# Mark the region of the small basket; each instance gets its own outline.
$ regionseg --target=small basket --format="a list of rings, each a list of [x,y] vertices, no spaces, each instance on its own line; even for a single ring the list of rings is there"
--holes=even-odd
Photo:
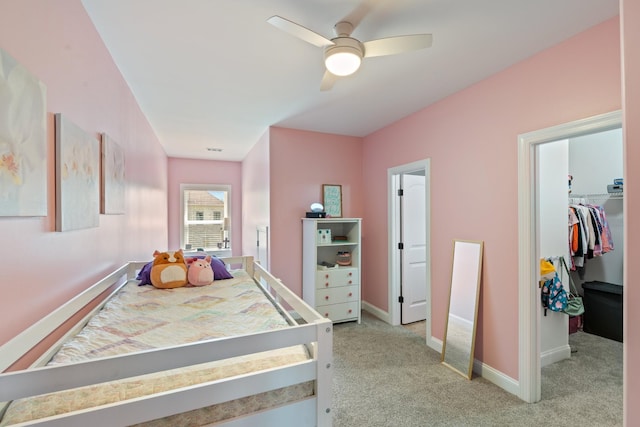
[[[341,266],[350,266],[351,264],[351,253],[348,251],[338,251],[336,259],[336,263]]]

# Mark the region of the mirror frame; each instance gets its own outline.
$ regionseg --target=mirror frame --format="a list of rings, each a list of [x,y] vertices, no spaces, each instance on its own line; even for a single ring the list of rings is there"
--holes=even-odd
[[[474,357],[478,310],[482,269],[483,249],[484,241],[460,240],[453,240],[453,256],[451,274],[451,283],[449,295],[449,303],[447,311],[441,359],[441,363],[470,380],[472,377],[472,372]],[[458,276],[463,269],[471,269],[466,276],[467,278],[472,273],[476,282],[465,284],[464,295],[473,296],[473,321],[471,333],[471,345],[466,372],[448,362],[446,358],[446,352],[449,330],[449,319],[452,306],[452,301],[454,285],[462,285],[459,283],[454,283],[454,279]],[[460,245],[476,245],[477,251],[477,256],[474,254],[468,255],[466,251],[462,251]]]

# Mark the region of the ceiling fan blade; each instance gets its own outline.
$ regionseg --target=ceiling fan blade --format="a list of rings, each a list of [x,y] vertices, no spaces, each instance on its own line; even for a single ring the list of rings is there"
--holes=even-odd
[[[365,17],[370,14],[373,9],[373,3],[376,1],[368,0],[370,1],[365,0],[358,5],[347,15],[339,20],[348,22],[352,24],[355,29]]]
[[[327,91],[331,89],[336,81],[337,81],[338,77],[331,73],[327,70],[326,69],[321,82],[320,89],[322,91]]]
[[[425,48],[431,47],[433,38],[431,34],[416,34],[412,35],[409,35],[385,38],[369,41],[363,43],[364,49],[364,57],[374,57],[379,56],[392,55]]]
[[[267,19],[267,22],[284,31],[300,39],[316,46],[321,47],[334,44],[332,41],[319,34],[296,23],[276,15]]]

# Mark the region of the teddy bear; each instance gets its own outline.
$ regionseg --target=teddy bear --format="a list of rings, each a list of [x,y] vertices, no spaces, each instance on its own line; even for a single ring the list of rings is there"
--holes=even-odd
[[[154,259],[150,274],[151,283],[154,287],[162,289],[168,289],[182,287],[188,284],[187,271],[187,267],[182,250],[174,251],[160,252],[157,250],[153,252]]]
[[[188,258],[186,262],[188,269],[187,276],[189,284],[195,286],[205,286],[214,282],[214,273],[211,264],[211,256],[207,255],[204,259],[196,258]]]

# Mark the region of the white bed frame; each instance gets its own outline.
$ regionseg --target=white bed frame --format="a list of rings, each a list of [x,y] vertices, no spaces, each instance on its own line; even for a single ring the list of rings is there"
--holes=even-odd
[[[325,319],[250,257],[222,258],[227,265],[237,268],[240,264],[271,297],[272,301],[294,324],[289,328],[233,337],[217,339],[172,347],[92,360],[66,366],[44,366],[67,337],[78,332],[109,298],[130,280],[135,279],[137,272],[146,262],[130,262],[119,268],[5,344],[0,347],[0,372],[3,372],[90,302],[108,290],[108,296],[78,323],[28,369],[0,374],[0,402],[77,387],[264,351],[302,344],[307,346],[312,357],[307,361],[188,387],[29,422],[19,425],[76,426],[104,426],[129,425],[196,409],[308,381],[315,381],[315,392],[313,396],[271,409],[235,418],[215,425],[234,426],[332,426],[331,402],[333,326],[330,320]],[[298,324],[290,315],[290,310],[304,320]]]

